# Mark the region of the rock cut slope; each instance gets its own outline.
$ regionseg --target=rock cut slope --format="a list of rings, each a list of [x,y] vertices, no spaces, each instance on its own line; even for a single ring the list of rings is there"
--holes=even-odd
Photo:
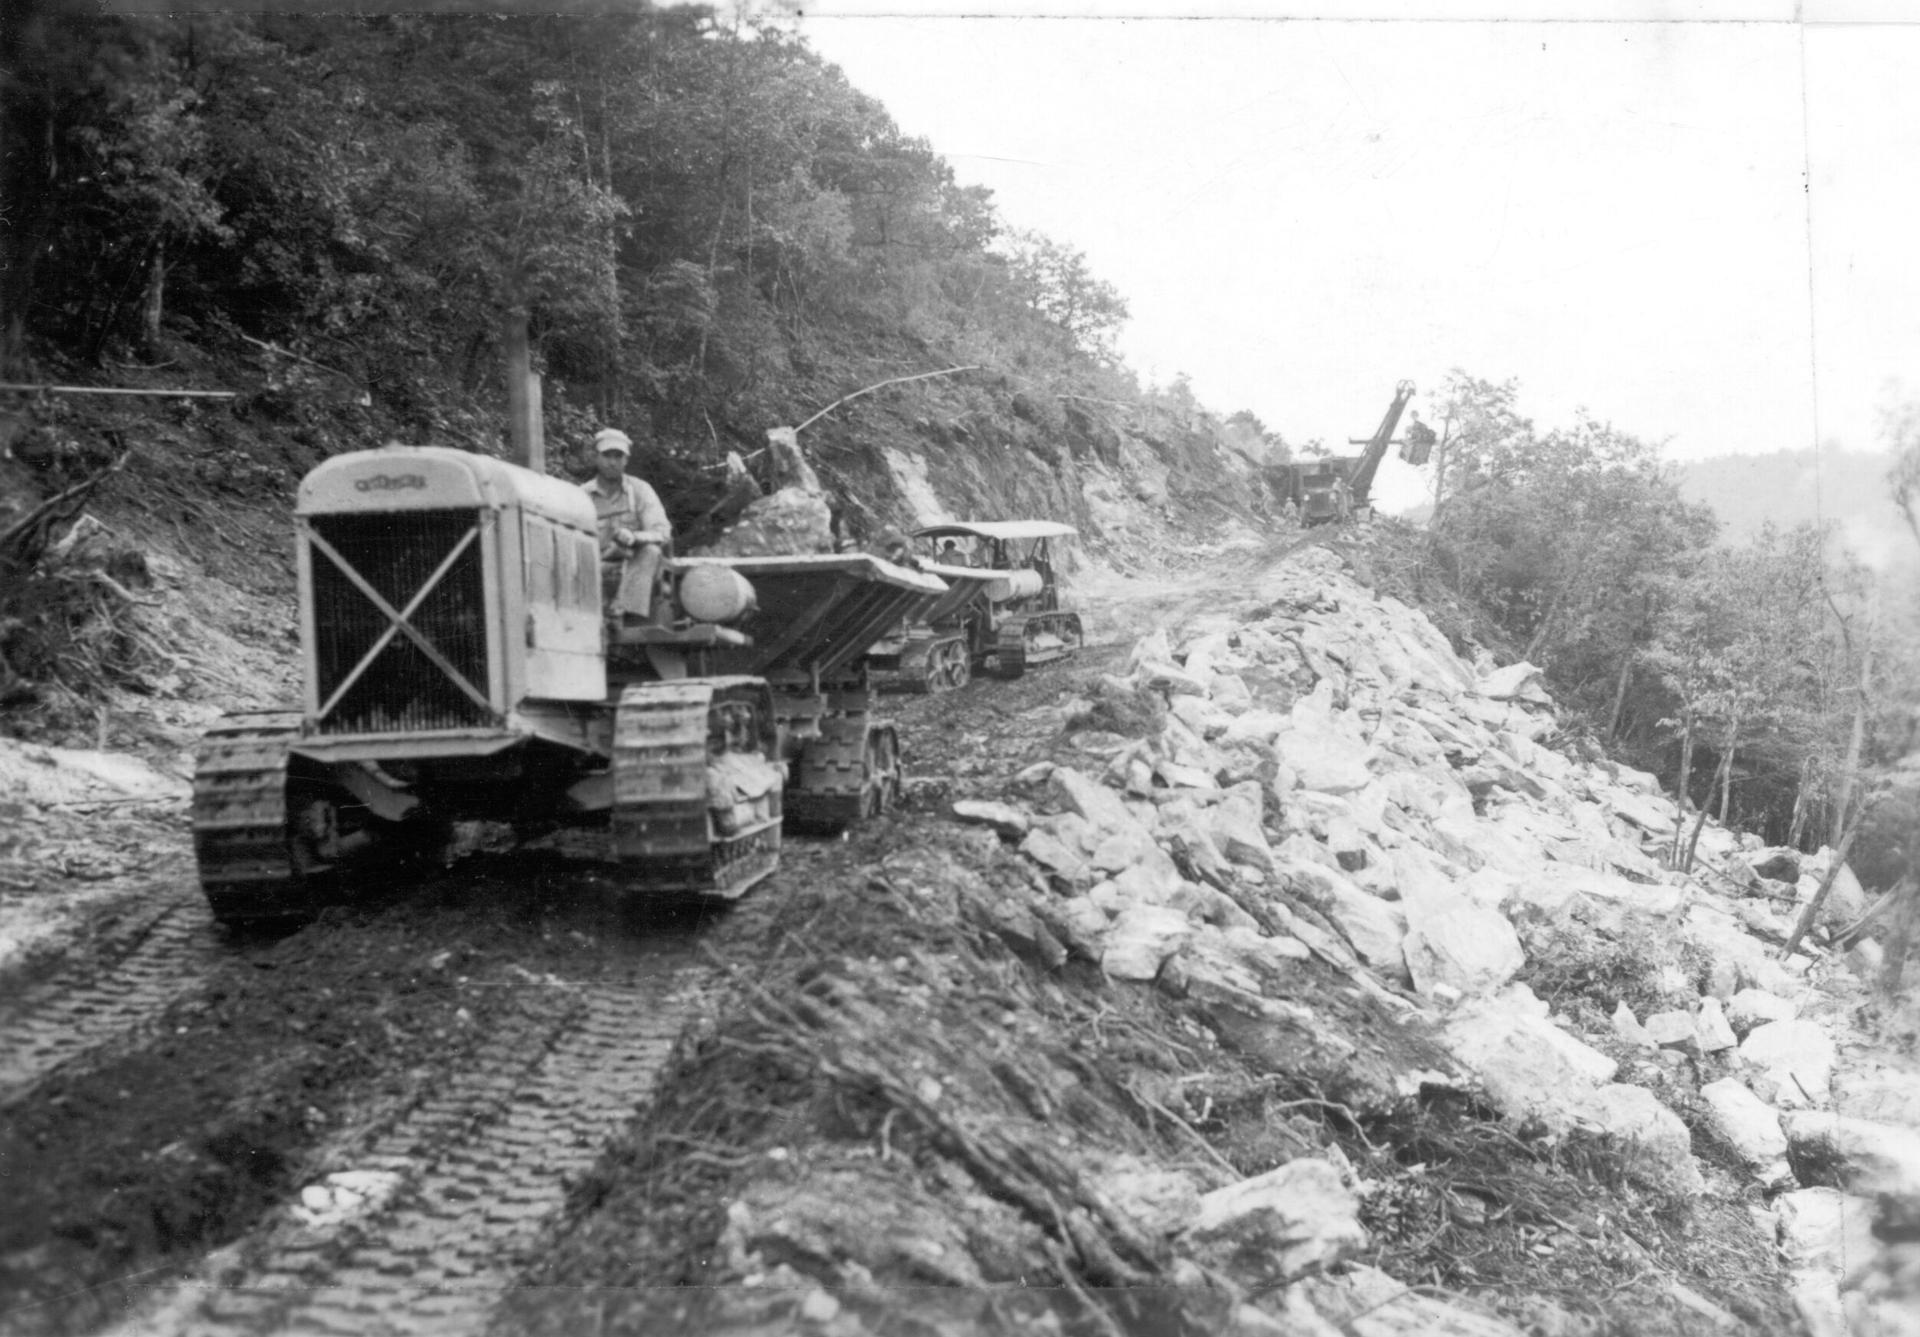
[[[1668,872],[1655,853],[1679,817],[1651,776],[1562,752],[1552,703],[1531,668],[1467,664],[1421,614],[1354,581],[1331,551],[1308,550],[1225,591],[1173,641],[1163,630],[1139,642],[1123,672],[1054,680],[1062,699],[993,707],[1006,724],[941,745],[921,789],[941,810],[879,835],[863,882],[816,888],[767,913],[753,978],[683,1055],[662,1107],[591,1183],[534,1294],[594,1286],[600,1321],[668,1320],[715,1332],[797,1321],[844,1333],[889,1330],[907,1315],[957,1333],[1044,1320],[1065,1330],[1406,1333],[1816,1331],[1905,1332],[1907,1245],[1919,1159],[1899,1126],[1833,1113],[1850,1079],[1894,1110],[1920,1089],[1891,1068],[1834,1077],[1847,1030],[1829,997],[1848,977],[1837,959],[1778,955],[1794,903],[1818,885],[1818,858],[1795,866],[1711,826],[1696,876]],[[583,1315],[551,1300],[520,1305],[514,1321],[559,1332]]]

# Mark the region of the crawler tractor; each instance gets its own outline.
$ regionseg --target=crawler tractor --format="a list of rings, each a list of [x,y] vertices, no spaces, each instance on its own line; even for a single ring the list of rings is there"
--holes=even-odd
[[[991,666],[1000,678],[1019,678],[1027,667],[1067,657],[1082,644],[1083,630],[1079,614],[1063,607],[1054,567],[1053,543],[1077,535],[1073,527],[1048,521],[949,522],[920,529],[912,534],[926,555],[918,569],[943,581],[949,588],[914,621],[899,627],[872,651],[874,669],[890,673],[893,684],[910,691],[941,692],[966,684],[975,670]]]
[[[871,716],[865,653],[890,626],[919,616],[947,591],[939,579],[857,554],[666,561],[653,622],[629,627],[604,621],[594,507],[582,490],[520,466],[451,449],[392,447],[331,458],[302,481],[296,508],[304,702],[301,708],[228,715],[207,733],[198,752],[192,813],[201,881],[218,920],[240,922],[309,914],[336,893],[343,873],[441,844],[455,820],[507,821],[524,833],[574,825],[605,831],[605,851],[644,893],[735,898],[776,868],[783,824],[831,832],[892,805],[902,780],[896,732]]]

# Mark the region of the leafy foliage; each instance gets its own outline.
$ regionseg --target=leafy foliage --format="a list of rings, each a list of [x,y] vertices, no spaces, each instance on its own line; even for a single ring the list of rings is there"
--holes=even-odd
[[[317,356],[368,386],[380,408],[425,426],[444,419],[435,397],[492,389],[502,317],[522,307],[556,401],[651,421],[658,433],[703,441],[732,428],[746,442],[801,399],[825,339],[1008,367],[1048,388],[1110,394],[1111,344],[1126,305],[1075,250],[1027,232],[1005,238],[988,192],[958,184],[947,164],[775,20],[682,9],[532,16],[423,13],[362,18],[283,14],[83,19],[28,2],[3,20],[16,74],[0,91],[12,215],[0,248],[1,361],[17,367],[34,342],[96,360],[141,331],[231,330]]]
[[[1873,577],[1840,554],[1830,534],[1807,524],[1789,529],[1766,526],[1739,547],[1716,546],[1716,524],[1707,507],[1686,501],[1655,448],[1582,411],[1570,427],[1542,430],[1518,411],[1518,383],[1483,380],[1456,370],[1445,385],[1438,507],[1430,531],[1434,560],[1460,596],[1478,610],[1487,637],[1547,669],[1560,697],[1586,716],[1587,725],[1670,777],[1684,800],[1766,829],[1774,841],[1832,839],[1866,768],[1887,751],[1900,723],[1862,697],[1864,672],[1870,698],[1912,667],[1871,614]],[[1897,440],[1920,442],[1920,411],[1887,419]],[[1673,853],[1684,862],[1688,841],[1683,834]]]

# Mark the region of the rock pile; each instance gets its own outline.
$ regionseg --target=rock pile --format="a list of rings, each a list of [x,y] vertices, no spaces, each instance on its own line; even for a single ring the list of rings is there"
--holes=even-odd
[[[800,449],[794,428],[769,429],[767,450],[772,487],[767,495],[744,499],[740,515],[710,543],[690,553],[697,556],[761,556],[832,552],[831,512],[823,485]]]
[[[1145,738],[1084,732],[1075,739],[1088,765],[1039,765],[1022,774],[1008,802],[955,804],[955,814],[1014,841],[1036,871],[1032,913],[1058,951],[1098,963],[1111,979],[1149,983],[1217,1010],[1257,1017],[1287,1010],[1267,983],[1310,955],[1340,967],[1370,997],[1439,1034],[1456,1070],[1397,1074],[1399,1089],[1452,1085],[1471,1090],[1515,1126],[1606,1136],[1645,1189],[1680,1202],[1704,1190],[1693,1137],[1676,1104],[1742,1160],[1772,1201],[1767,1223],[1796,1272],[1795,1300],[1814,1333],[1893,1334],[1920,1330],[1920,1075],[1849,1067],[1845,1023],[1825,986],[1845,977],[1840,961],[1778,951],[1832,857],[1766,849],[1709,823],[1694,875],[1667,870],[1658,854],[1682,817],[1651,775],[1561,752],[1552,701],[1529,664],[1484,671],[1460,658],[1423,615],[1346,578],[1334,553],[1309,550],[1174,642],[1162,631],[1137,644],[1128,673],[1099,683],[1100,695],[1159,694],[1167,703],[1163,726]],[[1140,1209],[1207,1263],[1256,1262],[1267,1286],[1321,1271],[1363,1249],[1350,1176],[1326,1158],[1307,1158],[1201,1196],[1160,1193]],[[1340,1319],[1379,1278],[1359,1269],[1288,1292],[1288,1304]],[[1420,1332],[1510,1332],[1506,1325],[1412,1294]],[[1605,1009],[1562,1007],[1543,981],[1568,977],[1572,962],[1592,964],[1584,994],[1608,993],[1608,963],[1619,978]],[[1843,872],[1825,922],[1842,925],[1862,908],[1858,884]]]

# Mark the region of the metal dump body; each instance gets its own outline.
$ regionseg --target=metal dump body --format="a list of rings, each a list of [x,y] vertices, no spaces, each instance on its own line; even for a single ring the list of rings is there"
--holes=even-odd
[[[745,646],[719,646],[712,652],[716,671],[774,678],[817,674],[824,678],[837,675],[855,663],[900,622],[917,620],[950,590],[945,581],[862,554],[815,554],[811,555],[690,559],[686,564],[710,560],[732,568],[754,585],[758,607],[735,625],[752,643]]]

